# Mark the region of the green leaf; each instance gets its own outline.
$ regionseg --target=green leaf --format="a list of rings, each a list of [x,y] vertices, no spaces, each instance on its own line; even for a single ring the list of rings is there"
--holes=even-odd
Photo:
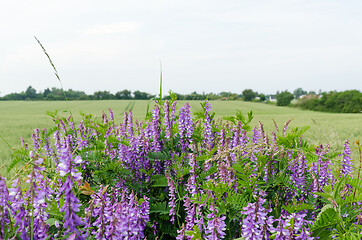
[[[155,187],[166,187],[168,186],[167,177],[166,179],[165,175],[154,175],[152,176],[151,177],[151,181],[154,183],[150,186]]]
[[[59,225],[62,225],[62,221],[58,220],[60,219],[52,218],[48,218],[46,221],[46,223],[50,226],[54,226],[56,221],[57,223],[58,221]]]

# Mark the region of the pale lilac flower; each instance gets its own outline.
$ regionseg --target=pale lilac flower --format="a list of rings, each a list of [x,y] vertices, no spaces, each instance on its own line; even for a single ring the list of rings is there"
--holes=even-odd
[[[159,116],[160,112],[157,104],[153,110],[152,109],[153,114],[153,118],[151,124],[151,135],[153,138],[153,150],[156,151],[156,152],[161,150],[160,135],[160,123]]]
[[[5,230],[10,221],[10,213],[7,209],[11,209],[10,204],[10,197],[6,184],[6,179],[0,176],[0,239],[4,239],[5,234]]]
[[[344,151],[342,155],[343,155],[342,164],[341,174],[343,175],[347,175],[351,173],[352,173],[353,164],[351,160],[352,160],[351,155],[351,153],[349,145],[349,141],[347,139],[344,145]]]
[[[287,130],[289,123],[290,125],[291,120],[291,119],[287,121],[284,125],[283,130],[284,136],[288,135],[287,134]]]
[[[184,205],[186,213],[185,222],[185,228],[187,231],[192,230],[195,224],[195,212],[196,214],[195,204],[193,204],[188,196],[187,195],[185,196]]]
[[[181,140],[181,146],[184,153],[188,146],[192,139],[191,139],[193,131],[193,123],[192,118],[190,114],[190,106],[187,102],[180,110],[179,119],[179,132]]]
[[[226,233],[225,234],[226,229],[226,225],[225,222],[226,216],[218,217],[217,216],[217,210],[213,207],[215,206],[211,206],[210,211],[211,209],[211,213],[207,215],[208,220],[207,227],[205,231],[208,240],[217,240],[222,239],[225,237]]]
[[[144,201],[140,206],[135,199],[133,191],[129,196],[128,201],[124,192],[121,202],[117,204],[116,212],[114,213],[117,219],[116,223],[116,234],[114,239],[144,239],[145,237],[144,231],[146,226],[146,224],[149,220],[149,211],[150,209],[148,199],[147,197],[144,197]]]
[[[134,135],[133,128],[133,115],[131,111],[128,112],[127,123],[127,131],[129,135],[129,136],[133,136]]]
[[[205,128],[204,133],[204,140],[209,149],[209,151],[212,147],[213,141],[212,126],[209,112],[211,111],[212,107],[206,99],[205,110],[205,115],[204,124]]]
[[[33,141],[34,149],[37,152],[40,148],[39,130],[40,129],[35,129],[33,134],[31,136]]]
[[[288,239],[303,240],[312,240],[315,238],[311,236],[311,233],[307,227],[310,222],[305,220],[306,214],[302,213],[293,213],[288,216],[283,216],[283,215],[278,219],[276,220],[278,223],[277,227],[272,230],[273,233],[277,233],[275,239],[282,240]],[[293,228],[291,223],[293,220]]]
[[[175,206],[176,208],[175,199],[176,201],[175,193],[176,191],[175,184],[169,173],[170,172],[165,172],[165,175],[167,179],[169,190],[169,198],[170,196],[169,203],[170,209],[169,216],[171,217],[170,220],[172,223],[173,224],[174,224],[175,218]]]
[[[73,191],[73,187],[74,181],[81,180],[82,178],[82,173],[77,171],[76,165],[82,163],[82,159],[78,156],[73,159],[69,146],[68,146],[61,149],[61,154],[59,158],[59,163],[57,169],[61,177],[67,178],[60,188],[59,193],[65,196],[65,200],[63,205],[59,211],[65,214],[63,227],[66,229],[65,233],[69,233],[76,232],[79,236],[79,232],[77,226],[85,224],[76,213],[79,212],[79,208],[81,205],[79,199],[75,195]]]
[[[261,138],[262,137],[260,131],[261,130],[257,127],[255,127],[253,133],[253,137],[252,142],[255,144],[257,144]]]
[[[266,200],[259,196],[257,202],[253,203],[248,203],[247,207],[243,208],[245,210],[241,212],[244,215],[246,215],[242,222],[241,232],[241,236],[245,238],[245,240],[260,239],[267,239],[270,235],[271,228],[274,221],[272,217],[267,215],[272,209],[265,209],[262,205]]]
[[[165,133],[165,138],[169,139],[171,137],[172,133],[172,119],[170,117],[170,108],[169,103],[167,100],[164,105],[164,117]]]
[[[114,121],[114,114],[112,110],[110,109],[112,108],[108,108],[110,117],[110,119],[113,123]]]

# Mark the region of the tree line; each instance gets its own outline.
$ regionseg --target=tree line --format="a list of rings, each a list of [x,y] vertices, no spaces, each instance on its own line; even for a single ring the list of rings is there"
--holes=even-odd
[[[125,89],[112,94],[110,91],[97,91],[92,94],[87,94],[83,91],[78,91],[70,89],[68,90],[64,90],[56,88],[46,89],[42,92],[39,92],[30,85],[26,90],[19,93],[14,93],[8,94],[3,97],[0,97],[0,100],[21,100],[25,101],[42,100],[50,101],[71,100],[123,100],[132,100],[130,99],[139,100],[148,100],[152,99],[156,97],[156,95],[141,91],[137,90],[132,92],[132,91]],[[198,93],[195,91],[189,94],[185,94],[173,93],[177,98],[179,100],[216,100],[220,99],[225,100],[237,100],[244,99],[243,96],[245,96],[245,101],[255,101],[256,97],[258,101],[265,101],[267,97],[263,94],[259,94],[254,92],[250,89],[246,89],[242,94],[233,93],[229,92],[211,93]],[[169,99],[171,96],[165,96],[164,99]]]
[[[292,93],[287,90],[268,95],[248,89],[243,90],[242,93],[223,92],[217,93],[198,93],[195,91],[189,94],[185,94],[173,93],[178,100],[238,100],[258,102],[274,102],[278,106],[292,106],[310,110],[329,112],[358,113],[362,112],[362,93],[357,90],[351,90],[340,92],[335,91],[327,92],[323,92],[319,90],[318,94],[313,91],[306,91],[301,88],[297,88]],[[156,95],[137,90],[133,92],[126,89],[119,91],[114,94],[109,91],[97,91],[92,94],[87,94],[82,91],[70,90],[64,90],[56,88],[46,89],[42,92],[38,92],[30,85],[26,90],[20,93],[12,93],[0,98],[0,100],[40,100],[51,101],[74,100],[147,100],[156,98]],[[164,99],[170,99],[170,96],[165,96]]]

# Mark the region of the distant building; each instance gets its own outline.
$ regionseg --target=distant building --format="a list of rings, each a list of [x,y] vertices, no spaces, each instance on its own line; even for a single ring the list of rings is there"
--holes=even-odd
[[[276,102],[277,100],[276,99],[276,95],[269,95],[268,100],[268,101],[272,102]]]

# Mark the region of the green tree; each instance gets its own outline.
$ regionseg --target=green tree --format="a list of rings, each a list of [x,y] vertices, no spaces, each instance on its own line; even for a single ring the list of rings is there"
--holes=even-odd
[[[46,88],[43,93],[43,97],[44,99],[49,95],[47,94],[51,93],[51,90],[48,88]]]
[[[118,99],[132,99],[131,92],[131,91],[125,89],[125,90],[120,91],[115,94],[115,98]]]
[[[301,96],[307,94],[307,91],[305,91],[301,88],[296,88],[298,89],[295,89],[293,93],[295,97],[295,99],[299,99],[300,97]]]
[[[255,99],[258,95],[258,93],[253,91],[252,89],[245,89],[242,93],[243,100],[246,101],[251,101]]]
[[[93,95],[93,99],[96,100],[105,100],[114,99],[114,95],[108,91],[96,91]]]
[[[26,91],[25,94],[27,99],[29,99],[34,100],[36,97],[36,91],[33,87],[32,89],[32,86],[29,86]]]
[[[262,102],[266,101],[266,97],[265,94],[259,94],[259,99],[260,97],[259,101]]]
[[[133,91],[134,99],[143,100],[150,99],[156,96],[154,95],[152,95],[145,92],[142,92],[138,90],[134,92]]]
[[[294,98],[293,94],[287,91],[284,91],[276,95],[277,102],[277,106],[288,106]]]

